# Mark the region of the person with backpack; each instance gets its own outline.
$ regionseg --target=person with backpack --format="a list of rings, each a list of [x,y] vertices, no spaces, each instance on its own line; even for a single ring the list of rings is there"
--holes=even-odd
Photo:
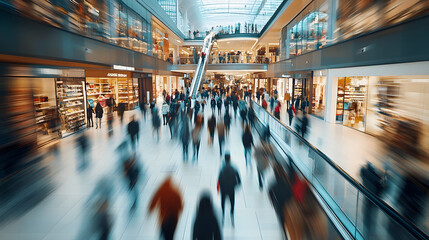
[[[225,203],[227,197],[230,201],[230,215],[232,224],[234,227],[234,216],[235,196],[235,192],[237,188],[241,185],[241,179],[239,174],[235,167],[231,166],[231,158],[229,153],[225,153],[225,163],[220,172],[218,178],[217,190],[220,192],[221,199],[222,215],[222,222],[224,222],[225,216]]]

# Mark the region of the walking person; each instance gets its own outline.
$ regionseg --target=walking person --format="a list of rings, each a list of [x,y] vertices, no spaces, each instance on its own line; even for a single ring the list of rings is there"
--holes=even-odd
[[[220,96],[217,100],[218,115],[221,115],[222,104],[222,100]]]
[[[259,187],[261,191],[263,187],[264,171],[268,168],[270,159],[273,155],[273,150],[269,142],[263,141],[262,141],[260,145],[257,147],[255,147],[254,153],[254,157],[256,161],[256,166],[258,174],[258,177]]]
[[[208,126],[209,136],[209,145],[212,145],[213,144],[215,131],[216,125],[216,120],[213,114],[208,121],[207,126]]]
[[[225,132],[227,136],[229,133],[231,122],[231,118],[229,112],[230,111],[226,111],[224,116]]]
[[[212,111],[213,115],[214,114],[216,106],[216,101],[213,97],[210,102]]]
[[[182,126],[180,135],[181,135],[182,146],[183,160],[184,162],[188,161],[189,146],[190,138],[191,138],[190,134],[189,123],[188,119],[185,118],[187,117],[183,117],[182,122]]]
[[[274,113],[275,101],[274,97],[271,96],[269,99],[270,105],[270,112],[273,113]]]
[[[199,101],[196,101],[195,104],[193,113],[194,119],[194,123],[198,122],[197,121],[198,115],[200,109],[200,105]]]
[[[157,133],[156,134],[157,141],[159,142],[159,131],[161,123],[161,121],[158,112],[158,110],[155,106],[152,110],[152,118],[153,132]]]
[[[219,145],[220,155],[222,158],[223,151],[222,151],[224,146],[225,138],[225,126],[222,120],[222,119],[218,122],[217,126],[218,138]]]
[[[161,229],[160,234],[160,239],[169,240],[173,240],[178,221],[180,216],[183,209],[183,201],[180,192],[177,187],[173,183],[171,175],[163,182],[154,195],[150,203],[149,209],[149,213],[152,213],[157,207],[159,210],[159,221]]]
[[[226,152],[225,157],[225,162],[219,174],[218,181],[218,190],[221,196],[222,218],[222,222],[224,222],[225,216],[225,201],[228,197],[230,201],[230,215],[232,224],[234,227],[234,214],[235,198],[235,194],[236,188],[241,185],[241,181],[240,176],[237,170],[231,165],[231,161],[230,154]]]
[[[201,139],[201,123],[202,119],[199,115],[198,118],[194,128],[192,132],[193,153],[192,161],[194,162],[199,160],[198,159],[199,151]]]
[[[169,108],[169,104],[168,106],[167,102],[164,102],[161,109],[163,117],[163,125],[167,125],[168,120]]]
[[[125,110],[125,105],[123,103],[119,103],[118,106],[118,116],[120,117],[121,125],[123,122],[123,118]]]
[[[136,121],[134,116],[131,116],[130,121],[128,124],[127,128],[127,132],[130,137],[131,146],[135,151],[136,147],[137,142],[138,144],[139,132],[139,123]]]
[[[140,173],[140,167],[139,169],[137,158],[135,153],[134,152],[124,163],[124,173],[128,181],[129,185],[129,189],[130,193],[133,197],[133,203],[131,207],[131,210],[135,210],[137,205],[138,199],[138,194],[139,196],[138,190],[136,187],[136,185],[138,181]]]
[[[277,101],[276,105],[274,109],[274,115],[279,121],[280,119],[280,112],[281,106],[280,101]]]
[[[107,116],[108,131],[108,135],[110,138],[113,134],[113,107],[108,107]]]
[[[305,111],[304,110],[303,115],[301,121],[301,133],[303,138],[304,138],[307,131],[307,130],[309,123],[307,115]]]
[[[247,125],[242,136],[242,140],[244,148],[245,159],[246,163],[246,167],[251,165],[251,152],[253,144],[253,138],[250,127],[251,126]]]
[[[212,202],[210,192],[206,192],[202,194],[200,199],[194,223],[193,228],[192,240],[221,240],[222,237],[218,220],[216,216]]]
[[[383,192],[384,188],[384,182],[382,177],[378,170],[369,162],[361,168],[360,173],[362,180],[363,185],[372,193],[379,198]],[[372,239],[373,225],[375,222],[376,217],[375,215],[377,211],[376,206],[367,198],[365,198],[363,204],[363,214],[364,214],[363,218],[364,228],[364,237],[368,239]]]
[[[93,114],[95,113],[94,110],[90,104],[88,104],[87,113],[87,127],[93,127]]]
[[[293,107],[293,106],[294,105],[290,104],[288,109],[287,110],[289,121],[289,125],[290,127],[294,116]]]
[[[95,108],[96,120],[96,129],[100,127],[101,129],[101,120],[103,116],[104,110],[103,112],[103,108],[100,103],[101,102],[97,102],[97,104]]]
[[[206,101],[204,98],[201,102],[202,112],[204,114],[205,107],[206,103]]]
[[[146,103],[142,103],[140,106],[140,110],[143,115],[144,119],[145,121],[146,119],[147,110],[146,107]]]
[[[237,113],[238,103],[238,99],[237,101],[236,96],[234,96],[233,99],[233,107],[235,120],[237,117]]]

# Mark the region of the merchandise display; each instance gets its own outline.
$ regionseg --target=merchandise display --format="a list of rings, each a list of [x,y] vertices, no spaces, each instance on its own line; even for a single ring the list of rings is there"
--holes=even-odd
[[[57,89],[57,93],[58,109],[62,123],[61,130],[66,133],[71,133],[75,131],[80,129],[85,123],[85,111],[84,100],[83,87],[82,82],[85,80],[82,78],[61,78],[56,80]]]
[[[86,87],[87,99],[89,103],[93,103],[93,107],[95,107],[96,102],[100,102],[104,108],[107,106],[107,100],[111,98],[114,100],[115,108],[120,103],[125,104],[127,110],[134,109],[138,104],[138,81],[136,78],[135,83],[132,78],[127,78],[123,77],[121,78],[99,77],[86,77]]]
[[[346,77],[348,78],[340,78],[338,84],[337,107],[337,121],[342,122],[344,126],[348,126],[357,129],[361,131],[365,131],[366,100],[368,79],[364,77],[356,77],[352,78]]]

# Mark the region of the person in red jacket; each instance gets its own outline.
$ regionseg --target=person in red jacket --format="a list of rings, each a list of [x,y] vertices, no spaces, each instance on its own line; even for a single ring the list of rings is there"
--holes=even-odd
[[[155,194],[151,201],[149,209],[149,213],[153,212],[155,208],[159,208],[159,219],[161,227],[161,235],[162,239],[169,240],[173,240],[177,224],[180,216],[183,209],[183,201],[180,192],[177,187],[173,183],[171,175],[164,181]]]
[[[267,106],[268,106],[266,101],[265,100],[264,98],[262,101],[262,107],[266,110],[267,110]]]

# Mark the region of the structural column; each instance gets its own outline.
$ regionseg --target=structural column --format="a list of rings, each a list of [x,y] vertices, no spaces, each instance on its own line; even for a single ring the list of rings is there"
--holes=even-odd
[[[179,50],[179,46],[178,45],[174,45],[173,56],[173,64],[178,64],[179,58],[179,54],[180,54]]]
[[[329,122],[330,123],[336,123],[336,115],[337,99],[338,83],[338,79],[334,77],[332,73],[331,74],[329,70],[327,70],[327,75],[326,92],[326,96],[325,117],[325,121]]]

